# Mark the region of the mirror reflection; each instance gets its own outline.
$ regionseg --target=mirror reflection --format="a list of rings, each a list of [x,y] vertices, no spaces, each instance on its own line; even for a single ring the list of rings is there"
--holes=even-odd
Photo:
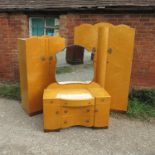
[[[67,47],[62,51],[56,54],[56,61],[57,59],[56,68],[56,80],[59,84],[72,83],[89,83],[93,80],[94,76],[94,72],[92,56],[92,52],[91,52],[84,48],[80,46],[76,45],[72,45]]]

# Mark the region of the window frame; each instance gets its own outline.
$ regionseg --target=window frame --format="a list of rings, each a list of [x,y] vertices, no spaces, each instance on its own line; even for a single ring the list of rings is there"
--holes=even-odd
[[[36,19],[37,18],[41,18],[45,20],[49,18],[53,18],[55,21],[57,19],[59,22],[59,17],[57,16],[32,16],[30,17],[29,18],[29,36],[32,37],[33,36],[32,33],[32,19],[35,18]],[[46,26],[46,22],[45,21],[44,28],[44,36],[46,36],[46,28],[49,28]],[[51,28],[60,30],[59,29],[59,24],[55,26],[50,27],[52,26],[49,27]]]

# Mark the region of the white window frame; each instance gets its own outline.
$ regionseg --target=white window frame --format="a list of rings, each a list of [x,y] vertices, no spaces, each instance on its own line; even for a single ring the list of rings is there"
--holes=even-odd
[[[36,16],[38,17],[35,16],[33,17],[29,17],[29,35],[31,38],[32,34],[32,19],[35,18],[36,19],[37,18],[41,18],[45,19],[50,18],[54,18],[55,22],[56,23],[58,23],[54,25],[56,26],[52,27],[49,28],[57,29],[56,28],[57,26],[58,28],[57,28],[59,30],[59,22],[59,18],[57,17],[53,17],[47,16],[49,17],[40,16]],[[46,24],[46,23],[45,21],[44,35],[45,37],[46,33],[46,27],[47,29]]]

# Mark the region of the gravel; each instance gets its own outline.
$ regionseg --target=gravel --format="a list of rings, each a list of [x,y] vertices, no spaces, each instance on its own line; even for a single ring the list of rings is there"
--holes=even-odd
[[[0,155],[6,154],[7,155],[33,155],[37,154],[42,155],[155,155],[155,123],[144,122],[137,120],[131,120],[124,117],[114,117],[114,116],[110,118],[110,124],[109,129],[94,129],[82,127],[75,127],[64,129],[59,132],[43,133],[43,118],[42,114],[30,117],[24,112],[20,105],[18,101],[10,100],[1,98],[0,101]]]

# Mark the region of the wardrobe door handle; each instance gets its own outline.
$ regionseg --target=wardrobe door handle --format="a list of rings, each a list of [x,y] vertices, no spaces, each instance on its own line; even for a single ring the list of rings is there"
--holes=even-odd
[[[49,58],[49,61],[52,61],[53,57],[51,55]]]
[[[46,60],[45,56],[43,56],[39,59],[41,59],[41,61],[45,61]]]

